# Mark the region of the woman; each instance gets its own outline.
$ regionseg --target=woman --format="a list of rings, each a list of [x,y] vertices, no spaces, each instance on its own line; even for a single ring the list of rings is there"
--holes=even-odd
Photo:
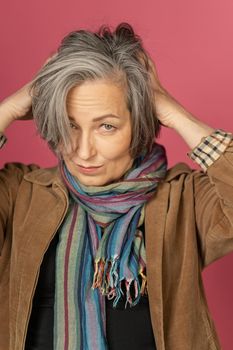
[[[211,128],[186,111],[160,84],[154,65],[130,25],[122,24],[113,32],[103,27],[97,34],[81,30],[70,34],[63,40],[56,54],[44,66],[32,82],[2,102],[0,108],[1,144],[5,142],[4,130],[13,121],[29,115],[31,107],[39,132],[58,156],[59,166],[50,170],[19,164],[8,164],[0,173],[0,282],[0,333],[0,350],[47,349],[167,349],[220,349],[218,338],[208,309],[200,273],[204,267],[233,250],[233,190],[232,186],[233,164],[232,134]],[[160,124],[173,129],[186,141],[191,150],[189,155],[203,170],[195,171],[181,163],[168,170],[165,149],[153,141],[160,131]]]

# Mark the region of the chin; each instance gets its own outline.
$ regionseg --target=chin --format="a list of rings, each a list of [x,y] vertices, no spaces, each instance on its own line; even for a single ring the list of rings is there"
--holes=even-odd
[[[98,187],[110,185],[114,183],[119,181],[118,177],[117,179],[97,179],[97,177],[93,178],[90,177],[87,179],[82,178],[84,177],[76,176],[78,180],[80,183],[81,184],[85,186],[94,186]]]
[[[88,186],[105,186],[107,184],[111,183],[110,179],[109,181],[102,179],[103,180],[99,179],[93,177],[93,178],[91,177],[85,178],[79,174],[78,177],[76,174],[76,177],[80,183],[81,185]]]
[[[81,185],[83,185],[87,187],[90,186],[97,187],[101,187],[106,185],[110,183],[101,182],[99,182],[93,181],[94,182],[89,181],[85,181],[84,183],[84,181],[80,181]]]

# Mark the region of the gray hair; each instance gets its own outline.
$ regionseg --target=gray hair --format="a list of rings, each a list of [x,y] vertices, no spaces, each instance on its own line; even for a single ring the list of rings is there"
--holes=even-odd
[[[103,26],[96,32],[81,30],[71,32],[63,39],[56,53],[39,72],[33,81],[31,87],[33,113],[38,131],[42,138],[46,140],[52,149],[56,151],[61,143],[67,147],[70,142],[70,128],[66,105],[67,96],[70,90],[88,80],[109,79],[117,84],[121,84],[126,87],[126,103],[131,116],[132,131],[131,154],[135,159],[145,148],[150,150],[160,130],[160,124],[156,116],[154,98],[148,72],[148,55],[142,44],[140,37],[135,34],[133,29],[128,23],[120,23],[113,32],[108,26]]]

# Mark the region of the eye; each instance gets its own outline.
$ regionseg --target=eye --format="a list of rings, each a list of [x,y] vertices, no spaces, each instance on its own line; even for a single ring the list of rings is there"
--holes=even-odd
[[[71,129],[72,129],[76,130],[77,128],[77,127],[74,123],[70,121],[69,124]]]
[[[103,123],[105,124],[100,125],[104,128],[105,131],[112,131],[116,129],[116,127],[112,126],[114,125]]]

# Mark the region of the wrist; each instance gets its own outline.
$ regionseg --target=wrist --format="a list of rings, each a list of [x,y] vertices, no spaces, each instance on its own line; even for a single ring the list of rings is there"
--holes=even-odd
[[[15,119],[14,117],[7,107],[7,106],[3,100],[0,104],[0,132],[3,133],[4,133],[6,129]]]
[[[173,118],[171,122],[171,128],[178,133],[180,133],[182,132],[184,128],[189,127],[195,125],[195,126],[200,123],[201,125],[201,122],[195,117],[181,106],[179,105],[176,110],[174,114],[173,112]]]
[[[214,130],[214,129],[196,118],[196,117],[185,109],[174,97],[170,95],[167,91],[163,90],[163,92],[159,92],[155,97],[155,105],[157,105],[157,110],[158,118],[164,126],[168,127],[172,129],[178,133],[184,140],[191,149],[198,145],[203,137],[210,135]]]
[[[174,130],[182,137],[189,147],[191,150],[195,147],[201,142],[202,138],[204,138],[211,134],[215,129],[197,119],[191,114],[187,113],[186,116],[182,115],[179,120],[174,126]]]
[[[158,92],[157,93],[155,97],[155,104],[157,112],[158,118],[164,126],[168,127],[175,130],[175,131],[179,132],[180,127],[182,127],[184,121],[188,119],[192,120],[192,114],[187,111],[176,99],[165,90]]]

